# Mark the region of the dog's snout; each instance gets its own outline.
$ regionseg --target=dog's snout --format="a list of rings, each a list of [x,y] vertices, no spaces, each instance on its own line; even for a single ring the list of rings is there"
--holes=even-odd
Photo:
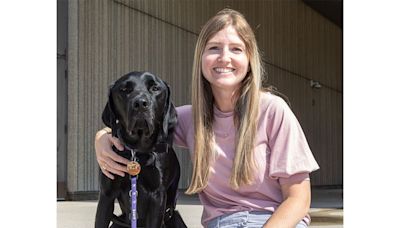
[[[149,104],[148,100],[142,97],[143,98],[136,99],[133,104],[134,111],[135,110],[147,110],[149,108]]]

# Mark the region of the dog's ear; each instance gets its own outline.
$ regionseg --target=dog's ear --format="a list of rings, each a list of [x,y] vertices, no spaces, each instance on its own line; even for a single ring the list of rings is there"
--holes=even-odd
[[[167,95],[166,102],[164,110],[163,130],[163,134],[167,139],[167,140],[172,142],[173,130],[177,123],[177,114],[171,98],[171,94],[169,85],[164,81],[163,82],[167,89]]]
[[[112,135],[115,136],[117,128],[118,120],[115,114],[113,106],[113,102],[111,94],[111,90],[114,84],[111,84],[109,88],[108,99],[107,103],[103,111],[102,116],[102,120],[104,124],[112,129]]]

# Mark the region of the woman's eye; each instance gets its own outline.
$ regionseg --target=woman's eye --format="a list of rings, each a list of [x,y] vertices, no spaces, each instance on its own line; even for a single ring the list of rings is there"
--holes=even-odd
[[[207,49],[211,50],[218,50],[218,47],[216,46],[212,46]]]
[[[238,53],[240,53],[244,51],[240,48],[233,48],[233,50],[232,48],[233,52]]]

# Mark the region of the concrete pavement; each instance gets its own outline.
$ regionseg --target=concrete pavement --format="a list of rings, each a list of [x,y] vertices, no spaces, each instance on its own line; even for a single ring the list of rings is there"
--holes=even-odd
[[[343,204],[342,189],[323,189],[321,190],[313,190],[312,196],[313,195],[310,213],[312,221],[310,228],[343,228]],[[57,204],[57,228],[93,228],[97,204],[97,201],[59,201]],[[188,196],[181,193],[177,204],[177,208],[181,214],[185,222],[189,228],[202,228],[200,221],[202,211],[202,207],[197,196]],[[116,215],[120,213],[118,205],[116,203],[115,210]]]

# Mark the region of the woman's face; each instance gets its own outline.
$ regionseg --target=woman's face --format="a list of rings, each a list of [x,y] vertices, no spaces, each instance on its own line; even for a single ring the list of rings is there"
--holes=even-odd
[[[248,72],[249,64],[249,60],[246,54],[245,45],[233,26],[229,25],[210,38],[205,47],[202,57],[202,72],[204,76],[211,85],[213,90],[220,89],[233,91],[237,89]]]

